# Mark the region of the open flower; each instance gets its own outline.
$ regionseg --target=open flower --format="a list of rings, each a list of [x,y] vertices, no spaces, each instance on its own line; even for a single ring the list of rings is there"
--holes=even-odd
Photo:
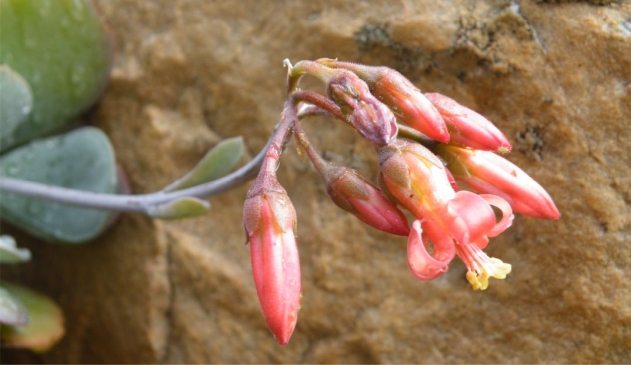
[[[510,206],[502,199],[493,195],[479,195],[466,191],[455,192],[450,183],[442,162],[426,148],[416,143],[398,139],[389,146],[379,149],[380,169],[380,181],[384,189],[400,204],[408,209],[420,220],[414,223],[408,241],[408,261],[414,276],[422,280],[430,280],[445,273],[449,262],[460,245],[474,245],[482,250],[488,243],[488,237],[494,237],[510,226],[513,216]],[[502,213],[502,219],[497,222],[491,205],[496,206]],[[428,253],[431,245],[433,254]]]
[[[294,330],[301,301],[301,287],[299,258],[295,235],[296,213],[286,192],[274,177],[269,176],[264,184],[255,184],[246,197],[243,216],[244,225],[251,249],[252,270],[259,300],[268,326],[281,346],[287,344]]]
[[[456,180],[461,181],[478,193],[492,194],[500,197],[507,201],[515,212],[539,218],[558,219],[560,214],[552,199],[543,187],[517,166],[502,157],[487,151],[474,150],[449,144],[439,146],[436,151],[446,162]]]

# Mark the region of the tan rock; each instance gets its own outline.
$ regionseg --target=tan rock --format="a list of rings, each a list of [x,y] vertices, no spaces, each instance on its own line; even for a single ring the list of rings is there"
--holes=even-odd
[[[280,115],[284,94],[283,58],[298,60],[325,57],[396,67],[424,91],[441,92],[484,114],[502,129],[516,148],[508,157],[547,188],[563,215],[557,222],[518,217],[507,232],[491,241],[488,253],[512,264],[513,271],[505,281],[493,280],[487,292],[473,292],[464,278],[464,265],[455,261],[447,275],[432,282],[418,282],[408,273],[404,240],[369,229],[329,202],[318,176],[296,155],[293,143],[284,155],[278,174],[297,208],[304,300],[296,331],[287,347],[278,346],[267,329],[256,298],[240,216],[246,186],[212,199],[213,208],[207,216],[183,221],[157,221],[127,213],[113,229],[96,242],[74,248],[28,241],[34,255],[33,264],[12,268],[8,275],[52,295],[67,313],[68,335],[52,352],[34,357],[25,353],[3,350],[3,360],[57,362],[317,363],[569,362],[576,363],[631,362],[631,179],[631,141],[631,5],[625,2],[599,6],[582,3],[547,4],[535,1],[506,2],[456,0],[448,2],[297,2],[121,1],[96,1],[117,34],[117,53],[112,81],[92,121],[108,133],[137,193],[156,190],[184,174],[220,138],[244,135],[251,157],[262,147]],[[313,141],[327,158],[354,166],[374,178],[377,160],[368,145],[343,125],[323,119],[305,125]]]

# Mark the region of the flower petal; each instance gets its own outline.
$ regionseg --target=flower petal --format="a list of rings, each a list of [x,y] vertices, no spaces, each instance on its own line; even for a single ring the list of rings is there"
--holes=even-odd
[[[502,219],[498,222],[495,225],[488,233],[487,231],[487,236],[491,237],[495,237],[511,226],[514,216],[512,209],[509,203],[505,200],[500,197],[494,195],[488,194],[479,194],[487,203],[496,207],[502,212]]]
[[[492,230],[496,224],[495,215],[489,203],[482,197],[474,193],[467,191],[458,191],[455,196],[448,204],[450,210],[455,213],[455,218],[450,227],[450,231],[455,240],[459,243],[465,244],[477,241],[482,237],[488,235],[488,232]]]
[[[408,258],[408,264],[411,272],[418,280],[428,281],[437,278],[447,271],[449,263],[454,256],[455,252],[455,248],[453,242],[449,236],[444,234],[440,237],[432,236],[440,239],[434,242],[433,258],[429,253],[426,246],[429,246],[429,242],[428,235],[422,233],[421,220],[416,220],[413,224],[408,240],[407,252]]]

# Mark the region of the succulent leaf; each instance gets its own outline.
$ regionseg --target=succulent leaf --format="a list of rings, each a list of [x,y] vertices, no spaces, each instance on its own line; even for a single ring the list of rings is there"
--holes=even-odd
[[[209,202],[192,197],[184,197],[173,201],[158,205],[151,206],[147,210],[147,214],[155,218],[170,219],[188,218],[202,215],[207,213],[210,209],[210,204]]]
[[[26,325],[29,321],[28,311],[21,302],[21,301],[0,285],[0,323],[12,325]]]
[[[7,325],[1,325],[0,337],[4,345],[16,347],[27,348],[39,352],[43,352],[48,350],[61,339],[65,332],[63,313],[56,303],[49,298],[39,293],[21,286],[4,282],[0,288],[8,292],[14,298],[20,301],[26,309],[30,318],[28,324],[19,326]]]
[[[116,165],[113,149],[106,135],[98,129],[91,127],[84,127],[62,135],[35,141],[11,151],[0,157],[0,175],[74,189],[102,193],[115,193],[118,186]],[[4,220],[38,237],[48,240],[69,243],[81,243],[94,238],[107,228],[115,213],[92,209],[72,207],[68,205],[3,193],[0,197],[0,207]]]
[[[164,189],[164,191],[170,191],[179,190],[197,185],[220,178],[229,172],[236,164],[240,159],[243,152],[243,139],[241,136],[223,140],[219,143],[206,154],[190,172]]]
[[[29,0],[1,0],[0,5],[0,64],[7,64],[27,81],[33,92],[33,108],[27,120],[9,133],[3,132],[0,139],[0,149],[4,151],[15,146],[56,130],[64,126],[93,103],[103,90],[109,76],[112,54],[112,39],[105,29],[91,2],[86,0],[63,0],[51,1]]]
[[[13,133],[22,123],[26,121],[31,111],[33,103],[33,96],[30,87],[25,79],[8,66],[9,65],[0,65],[0,138],[1,144],[11,140]]]
[[[16,263],[26,262],[30,260],[31,254],[29,250],[24,248],[18,248],[14,238],[8,235],[0,235],[0,263],[6,264],[7,263],[11,264]]]

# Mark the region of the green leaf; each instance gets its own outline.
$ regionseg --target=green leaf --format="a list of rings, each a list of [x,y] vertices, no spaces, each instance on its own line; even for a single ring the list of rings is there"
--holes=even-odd
[[[240,159],[243,152],[243,138],[239,136],[221,141],[204,156],[193,169],[183,177],[166,187],[163,191],[170,191],[179,190],[198,185],[210,181],[215,180],[227,174],[236,164]]]
[[[31,254],[29,250],[24,248],[19,248],[16,246],[16,242],[14,238],[8,235],[0,235],[0,263],[9,263],[9,264],[26,262],[30,260]]]
[[[66,134],[32,142],[28,145],[17,148],[0,157],[0,175],[74,189],[102,193],[115,193],[118,186],[114,152],[107,136],[101,130],[91,127],[83,127]],[[3,193],[0,196],[0,207],[3,219],[36,236],[47,240],[71,243],[81,243],[94,238],[109,226],[115,213],[95,209],[79,208],[52,202]]]
[[[30,319],[27,325],[19,326],[1,325],[0,337],[4,345],[16,347],[27,348],[39,352],[45,352],[58,342],[65,333],[64,324],[64,318],[61,309],[49,298],[39,293],[27,288],[13,284],[6,283],[2,283],[1,287],[10,293],[11,296],[18,299],[24,306],[28,312]]]
[[[0,141],[10,143],[12,139],[13,133],[22,123],[26,121],[32,109],[33,97],[31,90],[26,80],[8,66],[6,65],[0,65]]]
[[[57,130],[66,125],[93,103],[102,92],[108,80],[112,57],[112,39],[103,26],[90,0],[58,0],[52,1],[30,0],[1,0],[0,5],[0,64],[7,64],[27,81],[33,93],[33,108],[27,121],[21,124],[10,134],[1,133],[0,147],[2,151]]]
[[[155,218],[171,219],[182,218],[196,217],[207,213],[211,207],[209,202],[192,197],[183,197],[167,203],[152,206],[147,209],[147,214]]]
[[[27,310],[21,302],[20,300],[15,297],[8,291],[0,285],[0,323],[12,325],[24,325],[28,323],[30,318]]]

